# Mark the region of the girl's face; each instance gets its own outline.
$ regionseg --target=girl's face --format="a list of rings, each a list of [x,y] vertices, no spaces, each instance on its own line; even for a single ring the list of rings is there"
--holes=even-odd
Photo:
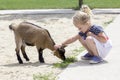
[[[73,24],[76,25],[74,26],[78,28],[78,30],[84,33],[88,30],[88,26],[89,27],[87,23],[83,24],[76,22],[73,21]]]

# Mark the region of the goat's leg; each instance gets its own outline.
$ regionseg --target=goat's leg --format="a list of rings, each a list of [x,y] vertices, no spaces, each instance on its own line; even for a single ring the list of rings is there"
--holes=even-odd
[[[23,56],[26,60],[27,61],[29,61],[29,59],[25,51],[25,46],[23,45],[22,44],[21,49]]]
[[[23,64],[23,62],[20,56],[19,50],[16,49],[16,55],[19,63],[22,64]]]
[[[16,50],[15,48],[17,58],[19,63],[22,64],[23,64],[23,62],[20,56],[20,49],[22,45],[22,41],[19,36],[16,36],[15,34],[16,46]]]
[[[41,49],[38,49],[39,57],[39,61],[42,63],[44,63],[43,53],[43,49],[39,48]]]

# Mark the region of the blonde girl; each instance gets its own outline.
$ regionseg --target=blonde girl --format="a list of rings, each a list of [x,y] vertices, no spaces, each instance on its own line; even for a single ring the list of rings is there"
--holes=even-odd
[[[81,44],[85,47],[88,52],[83,56],[82,55],[81,59],[86,60],[90,60],[90,63],[99,63],[103,61],[103,58],[105,58],[111,49],[112,47],[110,40],[104,31],[102,27],[97,25],[93,25],[91,22],[90,15],[88,15],[88,14],[81,11],[78,11],[78,13],[77,11],[73,17],[73,24],[74,24],[76,28],[78,28],[79,31],[78,34],[77,34],[72,37],[71,37],[60,44],[58,45],[53,46],[56,48],[56,49],[61,47],[61,46],[70,44],[78,40],[79,40]]]

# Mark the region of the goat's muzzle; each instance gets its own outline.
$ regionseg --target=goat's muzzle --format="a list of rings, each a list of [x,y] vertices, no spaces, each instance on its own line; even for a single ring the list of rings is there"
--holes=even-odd
[[[54,55],[59,58],[63,60],[65,60],[66,59],[65,54],[65,50],[62,46],[61,48],[58,48],[58,49],[54,51]]]

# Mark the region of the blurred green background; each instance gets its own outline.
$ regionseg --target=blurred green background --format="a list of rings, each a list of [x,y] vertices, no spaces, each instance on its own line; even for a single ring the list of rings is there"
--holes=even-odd
[[[79,9],[79,0],[0,0],[0,8],[1,10],[12,9]],[[87,4],[87,5],[91,7],[89,8],[120,8],[120,0],[83,0],[83,4]]]

